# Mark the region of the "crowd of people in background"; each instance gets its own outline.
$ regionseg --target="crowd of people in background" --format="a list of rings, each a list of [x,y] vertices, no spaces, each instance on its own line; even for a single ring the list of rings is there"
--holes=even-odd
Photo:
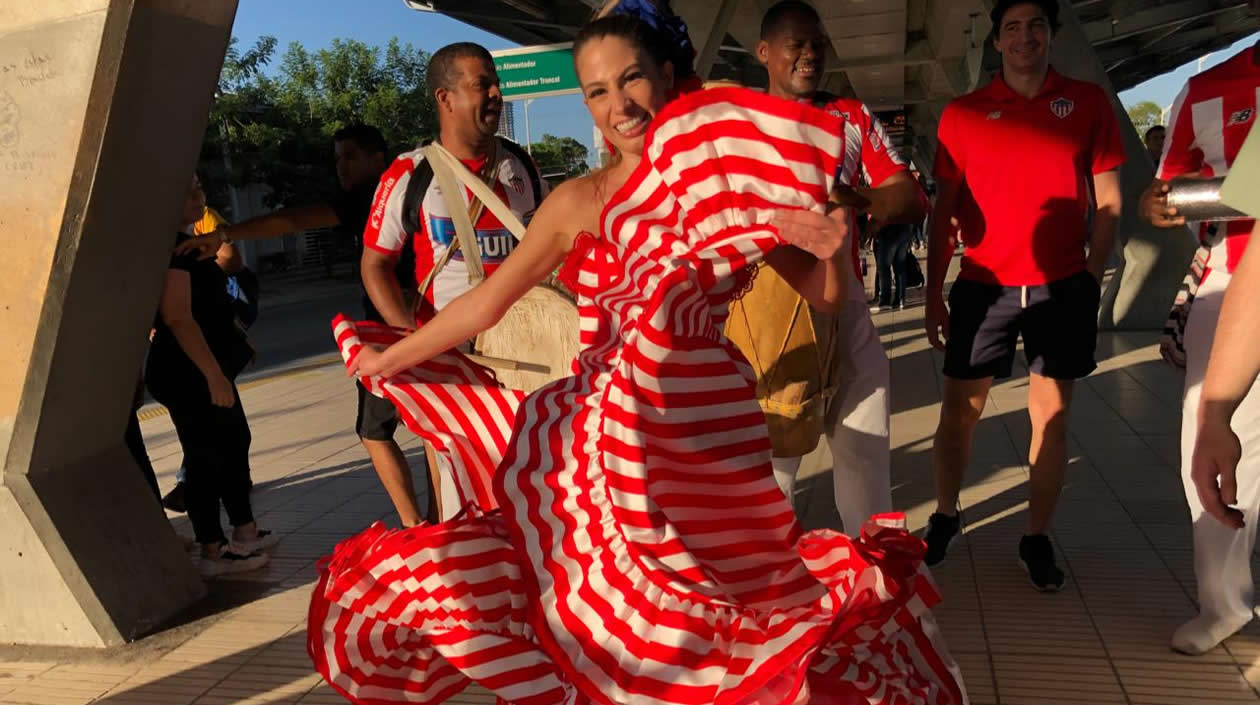
[[[1126,159],[1120,124],[1102,88],[1061,75],[1049,63],[1061,7],[1056,0],[1001,0],[991,12],[1001,71],[988,85],[949,103],[941,117],[932,182],[910,170],[867,105],[819,91],[829,40],[819,14],[807,3],[785,0],[766,13],[755,55],[768,69],[770,97],[810,106],[841,121],[848,150],[837,159],[836,181],[852,191],[842,226],[815,224],[816,232],[847,233],[842,251],[817,255],[803,240],[764,255],[769,264],[797,283],[816,276],[814,324],[837,330],[846,375],[824,433],[832,453],[835,503],[847,533],[856,535],[869,517],[891,511],[888,359],[870,314],[906,307],[908,289],[923,286],[928,339],[943,355],[944,388],[932,455],[936,505],[925,534],[925,564],[939,566],[966,524],[958,502],[975,432],[995,380],[1012,376],[1019,340],[1028,365],[1029,521],[1013,552],[1036,590],[1058,592],[1066,581],[1049,534],[1068,459],[1068,421],[1075,382],[1096,369],[1097,314],[1122,208],[1119,169]],[[563,266],[584,235],[602,233],[601,209],[638,163],[651,119],[668,104],[680,47],[663,48],[629,20],[600,30],[626,43],[604,46],[602,59],[629,51],[615,76],[598,63],[580,67],[586,104],[618,157],[608,168],[550,191],[527,153],[496,133],[503,102],[492,58],[480,45],[456,43],[434,53],[427,72],[441,127],[437,142],[541,236],[520,242],[497,214],[465,193],[477,254],[459,251],[454,214],[421,148],[393,155],[377,129],[358,124],[336,131],[331,145],[342,195],[333,202],[288,208],[231,225],[208,208],[196,178],[192,181],[153,328],[152,343],[126,438],[155,496],[160,492],[135,417],[145,389],[170,411],[184,454],[178,488],[164,500],[168,509],[188,511],[206,577],[260,568],[277,537],[255,523],[250,501],[249,426],[234,382],[252,356],[246,330],[257,315],[258,287],[232,244],[321,227],[340,227],[360,248],[364,320],[417,333],[382,353],[366,348],[354,364],[358,374],[388,377],[469,338],[538,279]],[[1250,566],[1260,515],[1260,360],[1255,321],[1241,293],[1260,285],[1260,254],[1247,247],[1254,220],[1196,225],[1202,246],[1185,334],[1182,472],[1192,516],[1200,614],[1171,636],[1173,649],[1195,655],[1213,648],[1253,619],[1254,586]],[[1140,217],[1174,234],[1187,224],[1166,199],[1172,181],[1227,174],[1256,118],[1260,70],[1260,45],[1192,78],[1173,106],[1169,125],[1152,127],[1141,136],[1158,174],[1141,201]],[[442,499],[452,480],[430,465],[424,509],[396,438],[400,410],[359,381],[355,429],[405,528],[437,524],[462,509]],[[875,299],[868,301],[862,286],[858,230],[874,246]],[[789,500],[800,458],[773,458],[773,476]],[[924,238],[928,249],[925,282],[913,253]],[[945,284],[959,247],[963,249],[958,277],[946,295]],[[229,514],[230,534],[219,524],[220,506]],[[657,55],[651,66],[637,52]]]

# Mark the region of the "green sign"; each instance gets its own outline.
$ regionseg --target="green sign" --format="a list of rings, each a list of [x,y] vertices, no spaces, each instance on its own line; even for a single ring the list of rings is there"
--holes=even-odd
[[[492,52],[496,70],[500,79],[500,88],[505,101],[577,93],[580,89],[574,69],[571,43],[532,46]]]

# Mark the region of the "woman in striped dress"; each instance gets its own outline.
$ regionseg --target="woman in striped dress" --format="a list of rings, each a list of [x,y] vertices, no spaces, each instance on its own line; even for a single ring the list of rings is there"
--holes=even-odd
[[[522,243],[498,272],[404,340],[388,331],[339,319],[335,331],[351,372],[397,403],[408,423],[453,460],[467,512],[439,525],[389,532],[379,525],[343,543],[326,563],[309,614],[309,652],[332,686],[357,703],[439,703],[475,681],[516,705],[599,703],[603,705],[965,703],[961,682],[928,613],[939,596],[921,564],[922,543],[899,528],[873,524],[859,541],[831,531],[803,532],[771,473],[769,442],[749,366],[721,333],[728,302],[745,288],[756,263],[764,258],[817,307],[841,306],[847,273],[845,218],[824,216],[844,133],[838,117],[735,87],[700,91],[667,102],[675,72],[659,37],[638,20],[615,16],[593,22],[574,41],[575,64],[593,120],[623,158],[604,172],[564,184],[543,203]],[[570,376],[526,396],[496,387],[489,376],[449,349],[493,324],[508,306],[562,263],[579,299],[583,347]]]

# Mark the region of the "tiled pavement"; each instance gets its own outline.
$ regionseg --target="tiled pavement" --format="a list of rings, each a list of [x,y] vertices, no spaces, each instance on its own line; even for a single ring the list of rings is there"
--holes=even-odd
[[[1008,705],[1123,703],[1166,705],[1260,701],[1260,628],[1253,627],[1202,658],[1187,658],[1168,651],[1167,638],[1177,623],[1193,614],[1194,587],[1189,526],[1178,473],[1179,378],[1159,362],[1151,335],[1102,335],[1099,371],[1078,387],[1071,421],[1070,464],[1054,537],[1072,579],[1063,594],[1035,594],[1016,563],[1015,550],[1025,517],[1029,426],[1025,411],[1026,377],[1017,377],[995,387],[978,434],[963,496],[968,530],[937,574],[947,601],[936,611],[974,702]],[[314,704],[342,702],[311,672],[304,645],[305,610],[317,559],[345,536],[379,518],[392,519],[389,505],[351,431],[355,395],[341,371],[330,366],[252,383],[242,392],[254,432],[255,507],[264,526],[286,534],[267,569],[245,579],[212,583],[210,597],[183,623],[135,644],[101,652],[0,648],[0,703],[145,705]],[[892,362],[895,503],[919,530],[931,512],[930,444],[939,408],[939,356],[928,349],[921,326],[921,308],[877,316]],[[837,524],[822,450],[805,467],[796,502],[808,527]],[[150,413],[143,427],[164,486],[171,485],[180,454],[167,417]],[[470,688],[458,702],[489,702],[488,694]],[[422,453],[413,438],[406,446],[417,464]],[[180,533],[191,533],[182,517],[172,522]]]

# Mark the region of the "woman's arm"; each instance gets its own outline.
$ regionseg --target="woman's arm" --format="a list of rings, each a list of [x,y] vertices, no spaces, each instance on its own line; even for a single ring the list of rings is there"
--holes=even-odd
[[[369,348],[363,349],[351,366],[350,374],[391,376],[407,368],[430,359],[492,327],[499,322],[508,309],[530,289],[543,281],[561,264],[572,249],[577,233],[573,223],[583,221],[587,211],[599,203],[579,196],[586,190],[572,182],[565,182],[546,199],[533,218],[522,241],[493,274],[474,288],[453,300],[423,327],[379,354]]]
[[[197,251],[204,259],[219,253],[222,260],[221,248],[228,240],[237,241],[269,239],[300,231],[337,226],[340,220],[335,210],[326,204],[284,208],[231,225],[222,225],[212,232],[186,241],[176,248],[176,255]]]
[[[181,349],[205,377],[210,390],[212,403],[218,406],[231,407],[235,401],[235,396],[231,386],[210,349],[200,327],[192,316],[191,305],[191,285],[189,272],[178,269],[168,269],[161,296],[159,310],[163,320],[174,336]]]

